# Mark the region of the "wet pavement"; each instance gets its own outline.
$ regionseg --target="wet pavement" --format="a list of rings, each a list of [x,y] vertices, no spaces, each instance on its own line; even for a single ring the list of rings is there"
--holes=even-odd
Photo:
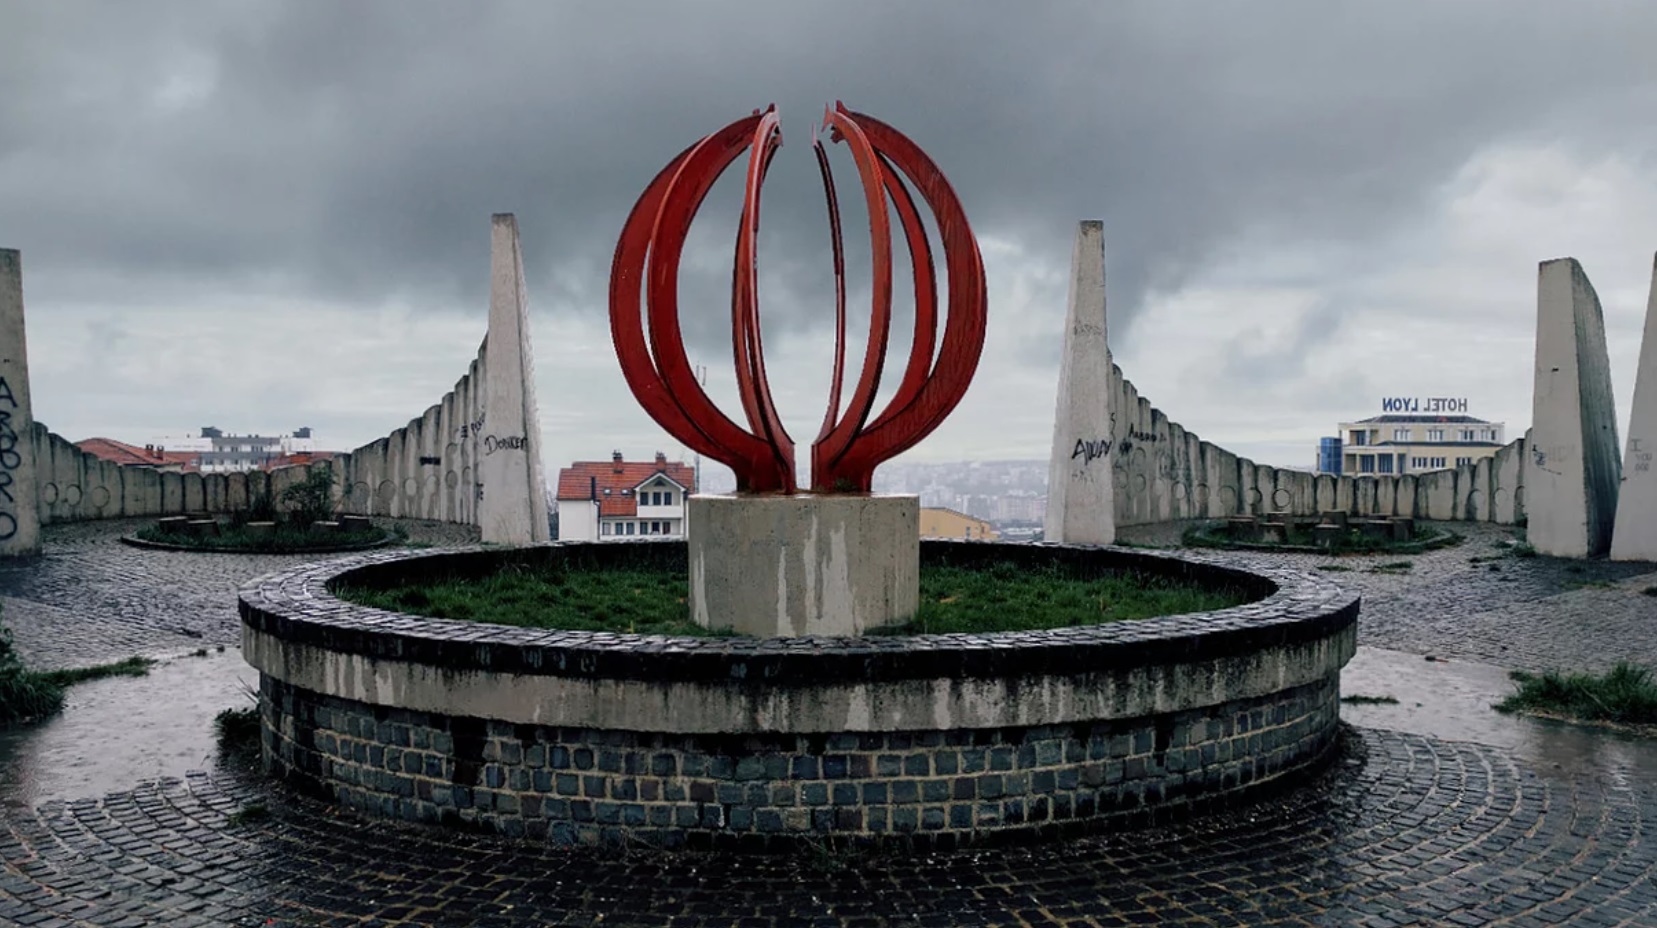
[[[121,525],[48,528],[48,556],[31,566],[0,571],[0,601],[26,655],[42,665],[61,666],[144,653],[174,655],[146,676],[78,685],[64,714],[41,727],[0,735],[0,925],[1134,925],[1657,925],[1657,741],[1496,713],[1489,706],[1512,690],[1506,668],[1601,668],[1624,658],[1657,665],[1657,599],[1640,591],[1657,583],[1657,565],[1582,564],[1502,555],[1503,529],[1470,525],[1464,545],[1409,558],[1410,569],[1374,570],[1407,558],[1294,558],[1308,568],[1337,563],[1341,580],[1364,592],[1360,651],[1343,676],[1344,693],[1397,698],[1396,705],[1343,705],[1349,728],[1339,761],[1315,783],[1227,813],[1151,830],[1052,845],[913,857],[836,850],[785,858],[550,850],[496,839],[358,819],[217,766],[210,721],[220,709],[247,704],[252,674],[236,655],[235,584],[292,560],[144,552],[113,544]],[[464,533],[439,525],[423,538],[436,545],[465,541]]]

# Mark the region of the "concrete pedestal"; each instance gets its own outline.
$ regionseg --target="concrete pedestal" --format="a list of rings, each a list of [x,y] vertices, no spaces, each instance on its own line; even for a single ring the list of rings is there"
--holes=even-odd
[[[854,636],[876,627],[904,621],[912,617],[919,603],[919,504],[916,496],[696,496],[688,499],[689,589],[693,619],[701,626],[763,637]]]

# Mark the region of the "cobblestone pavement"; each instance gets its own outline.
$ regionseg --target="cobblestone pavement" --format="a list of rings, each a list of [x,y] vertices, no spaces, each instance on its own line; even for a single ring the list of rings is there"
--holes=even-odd
[[[247,555],[146,550],[124,545],[118,540],[154,520],[139,519],[47,525],[43,532],[43,555],[37,559],[0,565],[0,620],[13,631],[17,651],[31,664],[40,667],[87,666],[133,655],[162,656],[188,652],[206,645],[239,644],[241,637],[235,591],[242,582],[261,574],[325,556],[311,555]],[[394,523],[403,525],[412,543],[451,545],[476,542],[477,530],[470,527],[410,521]]]
[[[1286,563],[1309,570],[1343,567],[1333,575],[1363,595],[1359,626],[1360,644],[1496,665],[1512,669],[1603,669],[1622,659],[1657,667],[1657,596],[1643,594],[1646,588],[1657,588],[1657,564],[1637,562],[1581,561],[1541,557],[1517,557],[1497,543],[1513,540],[1514,530],[1493,524],[1446,524],[1465,539],[1459,544],[1415,555],[1328,556],[1228,551],[1248,561],[1281,565]],[[1177,545],[1183,524],[1124,528],[1120,539],[1140,544]],[[1383,565],[1408,563],[1408,568],[1378,569]]]
[[[1657,744],[1580,735],[1564,749],[1545,740],[1521,750],[1379,729],[1349,729],[1339,761],[1315,783],[1232,812],[1156,829],[1051,845],[918,857],[864,855],[827,848],[814,855],[766,858],[560,851],[477,836],[361,819],[227,770],[142,782],[94,800],[0,803],[0,926],[752,925],[941,926],[962,925],[1657,925]],[[1335,563],[1366,598],[1359,632],[1365,644],[1513,666],[1597,666],[1622,657],[1657,662],[1657,599],[1637,592],[1657,583],[1657,567],[1512,558],[1479,564],[1508,533],[1490,526],[1461,526],[1469,538],[1461,546],[1409,557],[1409,571],[1372,572],[1401,557],[1290,557],[1308,568]],[[239,637],[232,590],[243,580],[295,560],[139,551],[113,541],[139,522],[49,528],[45,558],[0,572],[6,619],[33,660],[53,666],[233,642]],[[438,543],[470,540],[450,527],[415,537]]]
[[[8,821],[0,837],[0,919],[19,925],[439,925],[466,926],[569,925],[1314,925],[1657,925],[1656,842],[1650,756],[1639,770],[1533,773],[1496,749],[1358,728],[1333,771],[1311,786],[1246,809],[1181,825],[1060,844],[916,858],[838,853],[772,858],[637,853],[605,857],[349,818],[225,775],[163,781],[99,800],[47,804]]]

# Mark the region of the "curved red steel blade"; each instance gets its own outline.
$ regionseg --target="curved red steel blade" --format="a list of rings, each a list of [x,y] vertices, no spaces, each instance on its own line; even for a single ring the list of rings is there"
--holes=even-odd
[[[765,369],[762,332],[758,309],[756,259],[761,187],[781,140],[777,117],[773,107],[763,115],[754,132],[746,176],[744,202],[738,229],[733,274],[733,346],[739,394],[752,431],[772,445],[777,467],[792,472],[794,467],[793,444],[775,408]]]
[[[835,287],[836,330],[834,363],[829,404],[822,424],[815,440],[819,442],[829,434],[839,417],[843,384],[846,342],[846,300],[844,255],[841,222],[837,194],[829,161],[820,139],[813,137],[813,147],[825,190],[830,227]]]
[[[899,387],[881,414],[870,423],[870,429],[887,420],[895,411],[906,407],[911,403],[930,374],[937,341],[938,308],[935,269],[930,241],[912,196],[897,170],[887,162],[885,174],[886,187],[901,220],[911,260],[916,305],[915,332],[911,345],[909,360]]]
[[[729,465],[737,474],[739,489],[793,491],[793,470],[779,467],[770,443],[738,427],[712,404],[691,371],[677,318],[677,270],[690,220],[717,176],[749,145],[760,115],[736,121],[686,150],[663,170],[642,195],[623,229],[612,270],[611,303],[612,334],[628,385],[654,420],[688,447]],[[647,305],[648,334],[639,320],[641,284]]]
[[[871,231],[873,280],[870,331],[859,380],[843,416],[827,435],[814,444],[812,452],[812,486],[820,490],[850,489],[837,480],[835,463],[851,445],[866,422],[877,392],[889,336],[892,292],[891,237],[882,167],[874,148],[853,116],[841,104],[828,114],[826,129],[832,127],[836,137],[845,142],[852,155],[862,182]]]
[[[679,153],[651,182],[635,204],[623,228],[612,263],[610,299],[612,339],[626,382],[649,416],[682,443],[696,452],[722,461],[734,454],[709,438],[696,423],[686,417],[654,365],[645,336],[641,310],[643,272],[655,218],[669,184],[691,152],[713,137],[709,136]]]
[[[880,463],[912,447],[933,430],[959,402],[968,386],[982,352],[987,300],[982,258],[957,196],[933,161],[901,132],[866,114],[850,113],[872,145],[906,176],[934,212],[945,257],[950,305],[942,343],[934,368],[909,403],[901,408],[892,407],[882,420],[859,432],[822,478],[813,473],[813,485],[842,487],[865,492],[871,488],[873,470]]]

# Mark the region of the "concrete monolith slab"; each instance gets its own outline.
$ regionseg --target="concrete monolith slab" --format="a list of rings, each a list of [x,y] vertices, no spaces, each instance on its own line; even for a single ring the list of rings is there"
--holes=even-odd
[[[478,504],[478,517],[483,542],[518,544],[550,540],[532,355],[527,314],[527,299],[518,229],[513,214],[496,214],[492,219],[490,312],[484,364],[485,394],[484,417],[477,444],[479,482],[482,494]]]
[[[763,637],[854,636],[876,627],[905,621],[914,616],[919,600],[919,502],[915,496],[834,495],[755,496],[692,495],[687,502],[689,589],[693,619],[701,626]]]
[[[1115,439],[1115,419],[1112,407],[1111,360],[1107,337],[1102,221],[1092,220],[1080,222],[1074,245],[1071,290],[1059,378],[1045,522],[1045,541],[1079,544],[1112,544],[1115,540],[1115,494],[1112,451]]]
[[[1657,561],[1657,260],[1654,270],[1637,370],[1633,403],[1610,555],[1613,560]]]
[[[1543,262],[1539,267],[1537,332],[1531,444],[1525,482],[1528,542],[1541,554],[1564,557],[1587,557],[1606,553],[1611,542],[1620,473],[1620,454],[1602,312],[1599,300],[1580,264],[1570,257]]]
[[[26,346],[20,252],[9,249],[0,249],[0,557],[38,554],[40,548],[39,535],[40,529],[34,444],[29,438],[34,432]]]

